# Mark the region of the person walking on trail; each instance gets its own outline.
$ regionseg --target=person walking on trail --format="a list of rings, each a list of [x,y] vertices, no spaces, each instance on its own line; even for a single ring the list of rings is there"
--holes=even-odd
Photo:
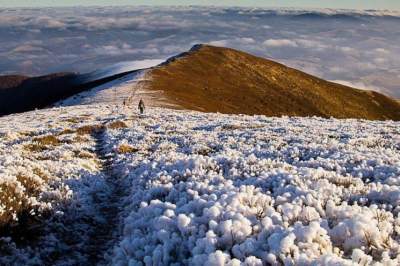
[[[141,98],[138,105],[138,107],[140,114],[143,114],[145,109],[145,107],[144,102]]]

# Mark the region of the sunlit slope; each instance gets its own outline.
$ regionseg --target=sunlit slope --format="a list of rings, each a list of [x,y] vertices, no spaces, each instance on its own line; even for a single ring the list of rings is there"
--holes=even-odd
[[[400,120],[400,103],[386,96],[376,92],[360,90],[326,81],[308,74],[272,61],[232,49],[202,45],[197,45],[187,53],[182,54],[151,70],[151,79],[147,85],[148,89],[164,91],[166,97],[176,105],[186,109],[212,112],[254,114],[262,114],[270,116],[288,115],[293,116],[314,116],[345,118],[359,118],[383,120],[389,119]]]

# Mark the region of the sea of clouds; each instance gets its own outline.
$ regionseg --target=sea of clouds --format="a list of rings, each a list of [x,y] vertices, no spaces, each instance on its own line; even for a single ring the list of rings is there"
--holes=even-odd
[[[0,75],[9,74],[20,74],[37,75],[60,71],[90,72],[100,67],[127,61],[137,61],[153,59],[164,59],[187,50],[196,43],[207,43],[235,48],[275,60],[329,80],[364,89],[373,89],[400,98],[400,45],[400,13],[385,11],[314,10],[204,7],[78,7],[74,8],[9,9],[0,9]]]

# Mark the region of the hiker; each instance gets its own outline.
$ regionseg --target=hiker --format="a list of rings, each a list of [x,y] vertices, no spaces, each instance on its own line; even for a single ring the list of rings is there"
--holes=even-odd
[[[140,112],[140,114],[143,114],[144,112],[145,107],[144,103],[142,99],[140,99],[138,106],[138,108]]]

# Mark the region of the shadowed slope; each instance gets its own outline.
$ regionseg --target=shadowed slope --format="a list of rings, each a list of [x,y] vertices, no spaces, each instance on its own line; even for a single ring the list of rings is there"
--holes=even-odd
[[[0,116],[4,115],[32,110],[39,108],[43,108],[61,100],[81,92],[133,73],[136,71],[134,70],[126,72],[101,76],[92,76],[92,74],[60,73],[55,73],[43,76],[35,77],[20,76],[18,75],[0,76]]]
[[[190,51],[169,60],[165,63],[151,70],[151,81],[147,84],[147,88],[153,90],[162,90],[173,103],[187,109],[211,112],[254,114],[262,114],[270,116],[288,115],[293,116],[313,116],[345,118],[386,119],[400,120],[400,104],[394,100],[377,92],[359,90],[323,80],[275,62],[232,49],[216,47],[205,45],[197,45]]]

